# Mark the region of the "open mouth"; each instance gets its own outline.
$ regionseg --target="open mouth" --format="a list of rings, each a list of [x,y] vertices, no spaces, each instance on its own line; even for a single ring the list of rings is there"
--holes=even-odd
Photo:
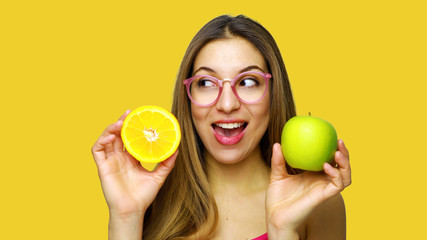
[[[212,124],[212,126],[215,132],[221,136],[230,137],[236,136],[243,132],[247,125],[247,123],[245,122],[240,122],[236,123],[216,123]]]
[[[245,133],[245,130],[248,124],[247,122],[235,122],[233,123],[216,123],[212,124],[212,126],[214,133],[215,137],[219,143],[227,145],[230,145],[238,143],[243,137]]]

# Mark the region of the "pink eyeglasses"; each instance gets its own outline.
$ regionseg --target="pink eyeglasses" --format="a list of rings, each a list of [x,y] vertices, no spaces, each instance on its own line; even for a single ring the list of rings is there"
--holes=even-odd
[[[268,81],[271,77],[271,74],[267,73],[252,71],[244,72],[231,79],[225,79],[221,80],[209,75],[198,75],[184,80],[183,82],[186,86],[188,96],[193,103],[199,106],[205,107],[210,106],[216,103],[220,97],[223,88],[224,82],[230,82],[232,90],[239,101],[250,104],[256,103],[262,100],[266,93],[268,88]]]

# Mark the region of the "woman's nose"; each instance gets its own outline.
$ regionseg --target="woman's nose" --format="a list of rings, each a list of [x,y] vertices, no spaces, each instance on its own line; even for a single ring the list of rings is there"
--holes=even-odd
[[[221,95],[216,104],[217,109],[227,113],[232,112],[232,111],[240,108],[240,102],[233,92],[230,82],[224,82],[222,91]]]

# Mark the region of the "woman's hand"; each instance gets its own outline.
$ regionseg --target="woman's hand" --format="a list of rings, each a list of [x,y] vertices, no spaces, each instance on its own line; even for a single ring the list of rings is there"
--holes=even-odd
[[[273,145],[273,154],[271,162],[271,170],[270,183],[267,191],[266,204],[268,233],[270,239],[282,239],[282,237],[297,237],[296,232],[298,227],[310,214],[316,207],[326,200],[341,192],[343,189],[351,184],[351,173],[349,159],[349,153],[342,140],[338,140],[338,150],[335,154],[335,163],[339,166],[336,168],[325,162],[323,172],[315,172],[307,171],[301,174],[295,175],[288,174],[285,165],[285,161],[281,149],[280,144]]]
[[[101,135],[92,148],[92,153],[97,166],[100,179],[103,191],[110,213],[110,217],[128,219],[134,217],[140,218],[144,216],[146,210],[153,201],[166,178],[174,166],[175,160],[177,156],[177,152],[168,159],[163,162],[152,172],[145,170],[135,158],[131,156],[128,152],[124,151],[120,133],[124,120],[130,111],[128,110],[116,123],[109,125]]]

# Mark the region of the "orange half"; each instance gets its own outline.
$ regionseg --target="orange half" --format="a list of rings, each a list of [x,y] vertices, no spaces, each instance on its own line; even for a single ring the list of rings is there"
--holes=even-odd
[[[181,133],[179,124],[174,115],[165,109],[155,106],[143,106],[136,109],[129,114],[124,121],[121,133],[122,140],[127,151],[140,162],[143,167],[151,171],[155,169],[159,163],[170,157],[178,148],[181,138]]]

